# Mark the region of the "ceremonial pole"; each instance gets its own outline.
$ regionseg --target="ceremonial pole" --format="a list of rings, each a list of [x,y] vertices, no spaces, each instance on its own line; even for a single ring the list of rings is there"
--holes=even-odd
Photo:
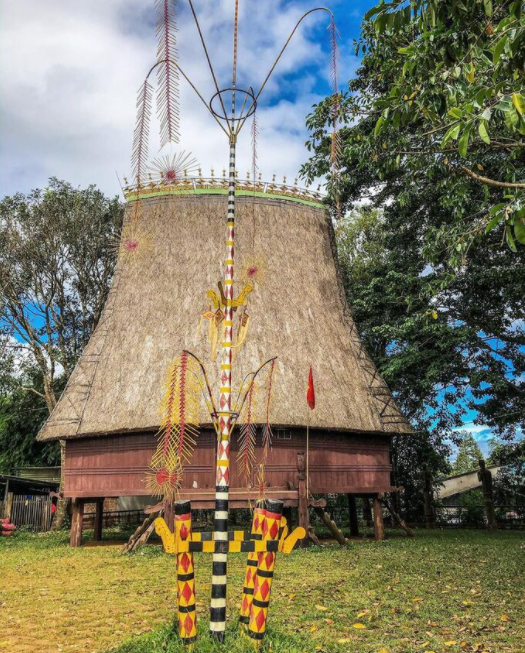
[[[210,635],[223,642],[226,625],[227,554],[228,536],[230,457],[230,436],[232,421],[232,403],[231,399],[232,381],[233,306],[235,213],[236,179],[236,146],[237,136],[235,131],[237,47],[238,17],[238,0],[235,4],[233,66],[230,144],[226,251],[224,285],[224,292],[226,301],[224,339],[222,343],[222,356],[219,410],[220,438],[217,448],[216,475],[216,490],[214,524],[214,541],[223,543],[220,551],[218,543],[213,555],[210,615]]]

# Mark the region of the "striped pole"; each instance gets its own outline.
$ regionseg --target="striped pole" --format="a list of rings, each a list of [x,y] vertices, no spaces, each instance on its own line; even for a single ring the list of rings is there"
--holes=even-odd
[[[250,612],[254,589],[254,583],[259,559],[262,554],[254,552],[250,552],[247,557],[247,563],[239,619],[240,623],[247,626],[249,623]],[[263,522],[265,518],[265,512],[264,501],[258,506],[256,506],[254,510],[250,540],[262,540]]]
[[[256,648],[260,648],[266,631],[267,617],[277,552],[268,551],[260,555],[254,585],[253,596],[249,622],[248,634],[254,641]],[[262,529],[263,540],[277,541],[279,537],[283,505],[283,501],[273,500],[266,500],[265,518]]]
[[[236,137],[232,135],[230,141],[229,184],[228,191],[227,231],[224,290],[226,302],[224,340],[222,344],[223,355],[221,369],[221,382],[219,408],[220,439],[217,446],[215,511],[214,520],[214,538],[216,542],[224,542],[224,550],[219,551],[219,545],[213,557],[210,617],[210,635],[223,642],[226,625],[227,548],[228,536],[228,513],[230,449],[230,433],[232,420],[231,407],[233,316],[232,308],[234,273],[234,232],[235,210],[235,190],[236,186],[235,167]]]
[[[193,553],[187,552],[177,553],[177,599],[179,634],[185,646],[192,648],[197,636],[196,619],[195,585]],[[191,505],[189,501],[176,501],[175,506],[175,541],[191,541]]]

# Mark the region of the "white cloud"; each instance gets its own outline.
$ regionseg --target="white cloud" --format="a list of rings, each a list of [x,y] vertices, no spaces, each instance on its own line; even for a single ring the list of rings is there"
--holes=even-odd
[[[51,174],[80,186],[93,182],[110,194],[119,190],[116,174],[128,174],[135,115],[135,94],[155,59],[154,13],[152,0],[146,3],[135,0],[82,0],[72,3],[65,0],[44,3],[36,0],[20,0],[3,4],[0,40],[2,106],[0,110],[2,193],[8,194],[44,185]],[[307,136],[303,121],[312,104],[321,98],[314,91],[327,75],[327,57],[312,27],[327,20],[320,14],[309,19],[298,32],[267,89],[266,101],[284,97],[280,102],[260,107],[259,163],[266,179],[274,172],[292,178],[309,155],[303,145]],[[291,4],[282,0],[268,0],[241,6],[239,85],[258,87],[295,21],[308,4],[302,0]],[[227,142],[190,89],[181,81],[182,148],[193,152],[206,172],[213,166],[217,172],[227,163]],[[231,61],[231,23],[233,3],[227,0],[196,0],[196,5],[221,85],[228,86]],[[181,64],[208,100],[214,91],[197,35],[185,3],[180,3],[183,9],[179,21],[179,48]],[[247,129],[239,147],[239,172],[250,168],[250,135]],[[341,80],[348,79],[356,59],[350,56],[342,62]],[[152,138],[150,153],[153,158],[159,145]],[[305,66],[305,75],[294,75]]]

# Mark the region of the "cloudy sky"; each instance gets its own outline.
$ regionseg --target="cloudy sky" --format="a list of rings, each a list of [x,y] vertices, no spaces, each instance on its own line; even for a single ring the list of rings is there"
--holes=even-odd
[[[18,0],[3,3],[0,27],[1,94],[0,123],[0,193],[4,195],[43,186],[51,175],[78,185],[94,183],[111,195],[119,192],[118,176],[128,175],[135,114],[136,93],[156,55],[154,0],[52,0]],[[267,179],[274,173],[293,177],[308,156],[304,145],[307,135],[303,122],[312,105],[329,92],[327,15],[320,12],[307,19],[285,55],[260,107],[259,167]],[[299,15],[314,5],[306,0],[240,0],[240,85],[258,87]],[[227,161],[227,143],[189,87],[181,83],[181,149],[192,151],[205,170],[221,170]],[[195,2],[221,86],[230,85],[233,0],[196,0]],[[179,0],[179,62],[208,100],[214,91],[186,0]],[[363,13],[375,3],[368,1],[331,0],[326,4],[334,11],[342,35],[340,77],[343,84],[354,72],[359,61],[352,55],[352,39],[357,36]],[[247,129],[240,143],[239,171],[250,168],[250,135]],[[158,140],[150,139],[151,157],[158,153]],[[153,122],[152,133],[158,132]]]

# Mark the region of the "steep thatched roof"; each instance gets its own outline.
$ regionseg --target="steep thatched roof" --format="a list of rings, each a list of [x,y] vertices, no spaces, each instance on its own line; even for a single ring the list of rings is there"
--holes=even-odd
[[[164,377],[169,362],[185,347],[209,362],[209,347],[206,337],[198,334],[199,318],[208,305],[205,293],[221,280],[224,254],[226,197],[202,194],[191,196],[157,196],[141,200],[142,215],[132,235],[139,248],[120,255],[117,271],[101,322],[82,355],[57,406],[39,434],[39,440],[157,429]],[[235,358],[234,385],[249,371],[271,356],[278,356],[272,406],[273,424],[283,426],[304,426],[307,418],[306,388],[309,366],[313,366],[317,405],[310,415],[311,427],[361,432],[407,432],[411,429],[395,407],[390,394],[362,348],[345,300],[337,271],[332,225],[325,209],[288,199],[240,197],[237,204],[236,237],[236,262],[240,269],[252,256],[267,272],[249,299],[250,328],[246,342]],[[218,363],[206,362],[214,382],[217,377]],[[125,221],[129,228],[134,204],[129,202]]]

